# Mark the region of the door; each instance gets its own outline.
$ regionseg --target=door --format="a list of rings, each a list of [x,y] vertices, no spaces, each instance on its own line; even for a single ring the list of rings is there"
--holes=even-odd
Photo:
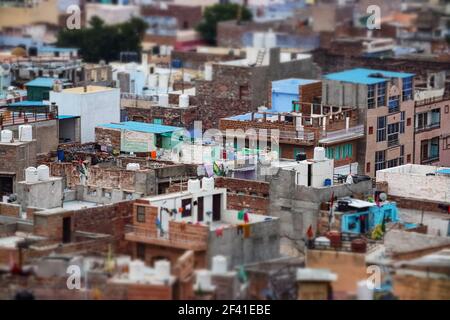
[[[213,221],[217,221],[221,220],[221,194],[214,194],[213,197]]]
[[[64,218],[63,219],[63,233],[62,237],[63,239],[63,243],[67,243],[71,241],[71,217],[66,217]]]
[[[0,176],[0,202],[3,195],[8,195],[8,196],[13,193],[13,177],[9,176]]]
[[[204,218],[204,199],[203,197],[199,197],[197,200],[197,221],[202,222]]]

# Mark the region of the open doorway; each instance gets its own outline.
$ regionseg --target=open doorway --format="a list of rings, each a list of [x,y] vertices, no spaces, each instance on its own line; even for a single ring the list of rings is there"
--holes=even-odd
[[[0,197],[7,196],[8,196],[13,193],[13,181],[14,177],[12,176],[0,176]],[[1,202],[1,198],[0,200]]]
[[[221,199],[222,195],[220,194],[214,194],[213,197],[213,221],[217,221],[221,220]]]
[[[63,223],[62,230],[63,234],[62,235],[62,239],[63,243],[67,243],[71,242],[71,217],[64,217],[63,220],[62,225]]]

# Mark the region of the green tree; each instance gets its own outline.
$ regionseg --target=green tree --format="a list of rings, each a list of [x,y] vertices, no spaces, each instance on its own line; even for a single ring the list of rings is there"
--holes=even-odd
[[[138,18],[133,18],[126,22],[114,25],[106,25],[101,18],[94,16],[89,23],[90,27],[86,28],[71,30],[64,29],[58,33],[57,42],[57,46],[68,47],[75,47],[79,49],[79,53],[86,62],[97,62],[101,60],[108,62],[119,58],[120,52],[129,51],[140,53],[142,49],[141,44],[142,39],[148,26],[144,21]]]
[[[221,21],[233,20],[242,21],[248,21],[252,19],[252,14],[246,7],[235,4],[216,4],[205,9],[202,20],[197,27],[197,31],[201,34],[203,39],[209,43],[214,44],[216,43],[217,29],[217,23]]]

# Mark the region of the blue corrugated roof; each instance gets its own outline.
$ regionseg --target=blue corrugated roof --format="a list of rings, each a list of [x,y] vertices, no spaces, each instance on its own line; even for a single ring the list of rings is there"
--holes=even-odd
[[[319,81],[317,80],[302,79],[296,78],[288,78],[290,79],[285,79],[272,82],[272,92],[285,93],[294,94],[298,94],[299,92],[299,86],[317,82]]]
[[[8,107],[47,107],[50,105],[40,101],[34,101],[24,100],[26,101],[15,102],[8,105]]]
[[[44,87],[48,88],[52,88],[55,81],[55,80],[59,80],[58,79],[47,77],[39,77],[26,83],[25,86]]]
[[[69,119],[77,118],[80,116],[70,115],[59,115],[56,117],[60,120]]]
[[[415,75],[411,73],[406,73],[394,72],[382,70],[359,68],[355,69],[347,70],[341,72],[333,73],[324,76],[326,79],[347,82],[361,84],[367,84],[367,85],[380,83],[384,82],[390,78],[407,78]]]
[[[437,170],[437,173],[442,174],[446,174],[450,175],[450,168],[445,168]]]
[[[173,132],[178,130],[182,130],[183,128],[158,124],[147,123],[131,121],[125,121],[127,122],[116,123],[112,123],[100,125],[100,127],[125,130],[142,132],[158,134]]]

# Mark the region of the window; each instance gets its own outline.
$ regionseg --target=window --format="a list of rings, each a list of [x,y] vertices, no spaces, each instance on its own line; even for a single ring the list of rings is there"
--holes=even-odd
[[[367,162],[366,165],[366,173],[369,173],[370,172],[370,168],[371,166],[370,162]]]
[[[407,118],[407,126],[411,126],[411,118]]]
[[[378,107],[385,106],[386,104],[386,84],[384,81],[383,83],[379,83],[377,86],[377,105]]]
[[[389,147],[397,145],[399,141],[399,139],[398,134],[399,136],[400,123],[395,123],[393,124],[389,124],[388,127],[388,136],[387,134],[388,145]]]
[[[405,131],[405,112],[403,112],[405,111],[401,112],[400,128],[400,133],[404,133]]]
[[[431,113],[431,121],[430,126],[434,128],[440,126],[440,109],[438,108],[436,109],[431,110],[430,115]]]
[[[425,113],[421,113],[417,114],[416,126],[416,130],[421,130],[427,127],[428,119],[427,121],[428,114],[426,111]]]
[[[398,159],[391,159],[393,160],[388,160],[387,163],[387,167],[390,168],[398,166]]]
[[[375,171],[385,169],[386,165],[385,160],[385,151],[377,151],[375,154]]]
[[[137,206],[136,213],[137,213],[136,217],[136,221],[140,223],[144,223],[145,221],[145,207],[141,206]]]
[[[371,109],[375,107],[375,85],[368,85],[368,96],[367,94],[368,102],[368,108]]]
[[[402,98],[403,101],[412,100],[412,94],[413,90],[412,89],[413,83],[413,79],[412,77],[408,77],[403,79]]]
[[[416,131],[424,130],[428,129],[439,128],[440,126],[440,108],[437,108],[430,111],[421,113],[418,113],[416,117]]]
[[[328,159],[341,160],[345,160],[352,157],[353,155],[353,146],[350,142],[349,144],[339,145],[334,147],[330,147],[326,148],[326,156]]]
[[[374,127],[370,126],[368,132],[369,130],[369,135],[373,134],[373,128]]]
[[[136,243],[136,255],[137,259],[141,259],[139,260],[145,261],[145,248],[146,248],[145,244],[141,243]]]
[[[381,116],[383,117],[378,117],[377,126],[377,142],[384,141],[386,140],[386,116]]]
[[[389,113],[393,113],[399,111],[400,106],[399,103],[399,96],[391,96],[393,97],[389,97],[389,106],[388,104],[389,109]]]
[[[245,86],[240,86],[239,89],[239,93],[240,99],[247,98],[248,98],[249,94],[249,89],[248,85],[243,85]]]
[[[400,154],[399,161],[399,165],[403,165],[404,163],[404,145],[401,145],[400,148]]]
[[[407,163],[411,163],[411,154],[408,154],[407,157]]]
[[[183,209],[182,213],[182,217],[189,217],[191,216],[192,208],[192,199],[190,198],[188,199],[182,199],[181,201],[181,205]]]
[[[431,139],[422,141],[421,144],[421,161],[423,162],[434,161],[439,159],[439,137],[436,137]]]
[[[450,136],[443,139],[443,149],[447,150],[450,149]]]

